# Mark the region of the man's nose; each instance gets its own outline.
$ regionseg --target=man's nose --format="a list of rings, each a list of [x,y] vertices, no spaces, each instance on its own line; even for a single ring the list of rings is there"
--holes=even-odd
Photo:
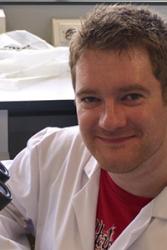
[[[127,118],[126,113],[124,108],[121,104],[117,104],[111,101],[104,104],[103,108],[101,111],[99,119],[99,126],[104,129],[109,131],[113,131],[117,129],[125,127],[127,124]]]

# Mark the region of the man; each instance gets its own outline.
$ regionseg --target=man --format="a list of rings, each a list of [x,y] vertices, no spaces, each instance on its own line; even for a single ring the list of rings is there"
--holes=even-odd
[[[125,5],[97,6],[83,22],[80,30],[72,35],[70,47],[70,64],[75,95],[79,127],[74,127],[61,129],[49,128],[40,132],[29,140],[27,147],[14,160],[10,169],[11,178],[9,182],[13,195],[13,203],[3,210],[0,217],[0,245],[2,249],[25,250],[30,249],[29,244],[25,237],[25,233],[35,232],[35,250],[127,250],[166,250],[167,246],[167,107],[167,89],[167,26],[165,21],[159,16],[141,7]]]

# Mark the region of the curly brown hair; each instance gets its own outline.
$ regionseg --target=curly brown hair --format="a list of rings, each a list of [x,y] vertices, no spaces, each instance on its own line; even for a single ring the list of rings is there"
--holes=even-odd
[[[70,56],[69,60],[73,85],[74,89],[76,84],[75,69],[78,60],[83,52],[87,49],[114,50],[119,52],[135,48],[143,48],[148,52],[152,66],[154,76],[161,82],[163,99],[167,101],[167,24],[165,18],[161,15],[152,10],[148,9],[148,7],[125,4],[121,4],[119,5],[98,5],[82,20],[80,29],[74,32],[71,38],[70,45]]]

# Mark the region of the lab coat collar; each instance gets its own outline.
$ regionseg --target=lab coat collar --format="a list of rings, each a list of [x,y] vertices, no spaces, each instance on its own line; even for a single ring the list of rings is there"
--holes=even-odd
[[[99,170],[100,172],[100,168],[96,160],[93,156],[91,156],[88,161],[84,169],[84,171],[86,175],[88,178],[89,179],[90,179],[92,175],[93,175],[96,170]]]
[[[96,210],[97,200],[98,196],[99,184],[100,169],[97,164],[96,160],[92,157],[90,157],[89,161],[88,161],[86,166],[84,169],[86,176],[87,179],[84,186],[82,187],[78,193],[76,193],[73,199],[73,205],[77,221],[79,233],[81,238],[82,248],[88,250],[92,250],[94,247],[95,230]]]
[[[152,202],[153,204],[152,216],[156,218],[163,219],[167,219],[167,188],[166,186]]]
[[[151,222],[153,218],[162,219],[167,219],[167,187],[165,187],[158,196],[151,201],[148,205],[143,208],[137,216],[122,233],[109,249],[110,250],[119,250],[117,249],[125,250],[129,249],[129,248],[139,237],[148,226]]]
[[[153,204],[151,203],[150,203],[144,208],[143,208],[137,216],[127,227],[121,234],[118,238],[109,249],[110,250],[116,250],[120,249],[123,250],[127,250],[143,232],[150,222],[152,217],[152,208]]]

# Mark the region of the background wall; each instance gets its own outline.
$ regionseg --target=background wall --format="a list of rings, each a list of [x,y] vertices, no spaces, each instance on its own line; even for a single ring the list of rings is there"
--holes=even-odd
[[[54,18],[78,18],[82,16],[94,6],[93,4],[80,4],[82,5],[74,4],[64,4],[66,5],[60,4],[22,4],[0,4],[0,8],[4,9],[6,16],[7,31],[22,29],[26,30],[37,35],[50,43],[52,42],[52,31],[51,20],[54,16]],[[158,3],[155,3],[150,6],[150,8],[153,8],[163,13],[167,16],[167,2],[162,4]]]
[[[7,31],[15,30],[20,29],[24,29],[28,31],[37,35],[47,41],[51,43],[52,41],[52,29],[51,20],[53,17],[56,18],[78,18],[83,15],[90,9],[91,9],[93,5],[39,5],[41,4],[33,5],[1,5],[0,3],[0,8],[4,9],[6,15],[6,19]]]

